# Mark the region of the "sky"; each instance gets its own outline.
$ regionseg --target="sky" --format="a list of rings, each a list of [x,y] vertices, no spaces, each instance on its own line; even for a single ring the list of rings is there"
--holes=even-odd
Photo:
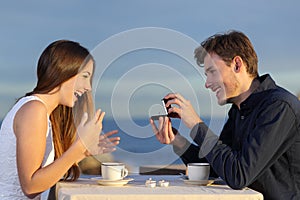
[[[297,66],[299,62],[300,42],[300,2],[296,0],[277,1],[254,0],[250,1],[228,0],[224,1],[178,0],[158,0],[144,1],[138,0],[84,1],[77,0],[57,1],[40,1],[36,0],[20,1],[11,0],[0,2],[0,120],[7,113],[17,98],[32,90],[36,82],[36,66],[38,59],[42,52],[51,42],[61,39],[74,40],[90,50],[96,59],[98,73],[93,84],[96,103],[96,107],[100,107],[107,113],[106,117],[128,118],[147,117],[161,111],[160,99],[169,92],[179,92],[192,102],[197,112],[203,116],[224,116],[229,106],[221,107],[216,104],[214,95],[205,89],[204,82],[203,70],[197,66],[193,57],[194,48],[205,39],[213,34],[234,29],[243,32],[250,38],[258,55],[260,74],[270,73],[278,84],[295,94],[300,92],[299,76],[300,70]]]

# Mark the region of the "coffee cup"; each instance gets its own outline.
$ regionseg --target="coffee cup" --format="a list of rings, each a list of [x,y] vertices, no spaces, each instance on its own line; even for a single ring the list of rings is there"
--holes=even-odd
[[[101,164],[101,170],[102,178],[106,180],[110,180],[114,181],[117,180],[121,180],[127,176],[128,175],[128,171],[123,163],[110,162],[106,162]]]
[[[188,179],[192,181],[208,180],[210,171],[210,167],[209,163],[188,163],[187,167],[187,171]]]

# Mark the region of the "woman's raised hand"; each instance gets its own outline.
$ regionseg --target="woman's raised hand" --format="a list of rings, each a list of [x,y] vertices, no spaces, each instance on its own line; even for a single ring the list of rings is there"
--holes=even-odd
[[[88,116],[85,112],[80,123],[78,127],[77,126],[78,137],[85,148],[84,151],[86,155],[94,155],[98,154],[111,152],[115,150],[115,146],[120,143],[119,142],[120,138],[118,137],[109,138],[109,136],[111,136],[117,133],[118,131],[116,130],[109,132],[105,134],[101,134],[102,130],[102,123],[105,113],[100,110],[102,109],[98,109],[95,114],[94,117],[89,120],[88,121]]]

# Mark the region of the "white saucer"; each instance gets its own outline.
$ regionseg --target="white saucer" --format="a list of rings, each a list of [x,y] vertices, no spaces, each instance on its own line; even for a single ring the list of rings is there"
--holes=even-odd
[[[135,180],[132,178],[127,178],[119,180],[109,180],[103,179],[100,177],[98,178],[93,178],[93,180],[96,180],[98,184],[106,186],[122,186],[126,184],[130,181]]]
[[[183,180],[186,184],[195,185],[206,186],[210,185],[215,181],[213,180]]]

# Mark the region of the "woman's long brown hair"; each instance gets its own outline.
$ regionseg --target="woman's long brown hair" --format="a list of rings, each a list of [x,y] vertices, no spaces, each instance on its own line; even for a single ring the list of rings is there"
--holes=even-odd
[[[38,79],[37,84],[33,91],[26,94],[25,96],[36,94],[46,94],[60,89],[61,84],[78,74],[78,73],[91,59],[95,65],[94,60],[87,49],[83,47],[78,43],[66,40],[59,40],[49,45],[43,52],[38,61],[37,74]],[[61,105],[60,105],[51,113],[50,117],[52,128],[55,153],[55,159],[59,158],[71,145],[75,141],[77,136],[76,132],[76,128],[79,123],[83,113],[87,111],[90,117],[93,114],[94,108],[93,100],[91,92],[87,92],[78,99],[73,108]],[[80,174],[79,164],[75,163],[73,165],[64,176],[64,180],[76,180]]]

